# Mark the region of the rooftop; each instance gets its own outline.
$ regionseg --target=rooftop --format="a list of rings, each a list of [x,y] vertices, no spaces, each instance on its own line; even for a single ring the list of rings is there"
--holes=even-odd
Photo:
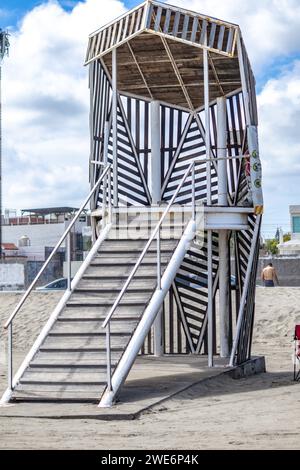
[[[204,105],[203,48],[208,51],[210,91],[210,102],[220,96],[237,92],[241,87],[241,83],[237,50],[237,45],[241,38],[239,26],[218,19],[152,0],[148,0],[114,21],[104,26],[90,35],[86,59],[86,64],[100,59],[110,80],[112,72],[112,51],[117,48],[117,61],[118,73],[117,86],[120,94],[139,97],[147,101],[155,100],[188,110],[199,110]],[[246,65],[252,73],[242,39],[241,44]]]
[[[56,214],[54,215],[63,214],[69,214],[78,211],[78,208],[70,207],[52,207],[48,208],[43,208],[23,209],[21,211],[22,215],[26,213],[31,214],[43,216],[47,215]]]

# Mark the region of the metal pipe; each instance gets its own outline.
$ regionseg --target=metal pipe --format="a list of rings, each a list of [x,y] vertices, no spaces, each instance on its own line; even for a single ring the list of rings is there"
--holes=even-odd
[[[154,322],[154,356],[158,357],[162,356],[163,352],[162,339],[162,308],[157,315]],[[157,233],[157,290],[161,290],[161,248],[160,231],[160,227]]]
[[[104,132],[104,138],[103,159],[103,165],[106,166],[108,162],[108,153],[109,131],[110,125],[109,121],[105,121]],[[104,228],[106,221],[106,215],[107,193],[107,183],[108,179],[107,174],[103,180],[103,188],[102,209],[102,228]]]
[[[242,45],[241,42],[240,34],[238,31],[237,36],[237,44],[238,60],[239,64],[240,72],[242,87],[242,91],[244,103],[245,115],[246,124],[247,126],[251,125],[250,110],[249,94],[247,84],[244,64],[243,55]]]
[[[108,221],[110,225],[112,222],[112,206],[111,189],[111,185],[112,181],[111,174],[112,171],[110,167],[108,177],[108,197],[109,219]]]
[[[161,148],[160,139],[160,105],[159,101],[152,101],[150,105],[151,115],[151,162],[151,188],[152,204],[158,204],[161,199],[161,163],[160,146]]]
[[[104,177],[108,172],[111,166],[108,166],[104,171],[98,180],[93,187],[89,194],[72,220],[69,226],[60,239],[57,243],[53,250],[35,278],[32,282],[9,318],[5,324],[3,328],[7,329],[9,325],[16,315],[22,306],[32,290],[36,283],[39,278],[49,264],[55,254],[62,243],[65,239],[67,235],[74,225],[96,189],[101,182]]]
[[[208,284],[208,302],[207,306],[208,328],[208,366],[213,368],[213,316],[212,301],[213,297],[212,274],[212,231],[207,229],[207,250]]]
[[[153,352],[155,357],[160,357],[163,355],[164,351],[163,343],[162,322],[162,318],[163,310],[164,309],[160,308],[159,312],[158,312],[153,324],[153,334],[154,350]]]
[[[8,386],[9,390],[13,390],[13,386],[12,382],[13,378],[13,328],[12,321],[9,325],[8,334]]]
[[[157,289],[160,290],[161,288],[161,249],[160,230],[160,226],[159,229],[157,232]]]
[[[218,175],[218,205],[224,206],[228,206],[227,195],[227,144],[226,140],[227,135],[226,128],[226,97],[217,97],[217,143]]]
[[[115,310],[123,296],[127,288],[136,272],[148,249],[155,237],[165,217],[177,196],[184,183],[190,172],[193,166],[193,161],[187,169],[181,181],[173,195],[169,203],[159,221],[152,233],[149,239],[142,252],[123,287],[115,301],[105,320],[102,325],[103,329],[105,327],[112,316]]]
[[[209,98],[209,81],[208,58],[208,51],[204,47],[203,52],[203,63],[204,85],[204,92],[205,114],[205,138],[206,154],[207,158],[211,158],[210,145],[210,121]],[[211,205],[211,165],[208,161],[206,166],[207,170],[207,176],[206,174],[207,182],[207,205]],[[206,34],[205,41],[205,45],[207,45],[207,32]]]
[[[117,146],[117,141],[118,137],[117,130],[117,109],[118,105],[117,92],[117,49],[113,49],[112,52],[112,116],[113,138],[113,206],[118,208],[118,175]]]
[[[110,320],[107,324],[106,329],[106,347],[107,367],[107,386],[109,391],[113,390],[112,389],[111,380],[111,345],[110,326]]]
[[[229,357],[231,348],[230,341],[230,329],[229,304],[229,261],[228,238],[228,230],[219,230],[219,244],[218,242],[219,250],[219,318],[220,326],[219,330],[220,340],[220,357]]]
[[[69,232],[67,236],[66,243],[67,247],[67,288],[70,292],[71,290],[71,232]]]
[[[228,230],[219,230],[219,300],[220,342],[220,357],[229,357],[231,346],[229,342],[230,338],[229,299],[229,284],[228,280],[229,262],[228,239]],[[222,96],[217,98],[217,147],[218,169],[218,206],[228,206],[227,193],[227,163],[226,159],[227,151],[227,145],[226,120],[227,116],[226,103],[226,98]]]
[[[213,316],[212,303],[213,299],[212,278],[212,234],[211,230],[207,230],[207,245],[208,279],[208,304],[207,308],[208,324],[208,366],[213,368]],[[208,56],[208,51],[204,47],[203,52],[203,63],[204,85],[204,94],[205,116],[205,135],[206,157],[210,160],[211,156],[210,145],[210,120],[209,97],[209,79]],[[211,205],[211,162],[207,160],[206,167],[207,199],[207,206]],[[207,33],[206,31],[204,44],[207,46]]]
[[[193,162],[194,163],[192,169],[192,220],[196,221],[196,214],[195,197],[195,163]]]

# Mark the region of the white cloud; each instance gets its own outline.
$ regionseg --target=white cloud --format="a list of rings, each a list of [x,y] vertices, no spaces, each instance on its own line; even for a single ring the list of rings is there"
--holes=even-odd
[[[260,148],[263,162],[264,190],[266,205],[266,212],[265,223],[277,219],[279,226],[282,220],[288,221],[288,204],[299,204],[300,196],[299,186],[300,176],[300,141],[299,137],[300,121],[300,61],[296,61],[278,77],[267,82],[258,97]]]
[[[250,59],[257,71],[261,71],[265,65],[281,55],[287,55],[300,52],[300,4],[299,0],[254,0],[250,1],[240,0],[192,0],[187,3],[186,0],[171,0],[167,3],[175,3],[179,6],[235,23],[240,25],[247,47]]]
[[[66,204],[79,204],[88,190],[89,131],[88,127],[89,95],[87,75],[88,69],[83,67],[88,37],[90,33],[126,10],[122,2],[115,0],[88,0],[77,4],[71,12],[67,12],[55,1],[49,1],[32,10],[25,16],[16,32],[12,32],[10,39],[10,56],[5,61],[3,68],[3,168],[4,173],[3,202],[4,207],[18,208],[33,206],[46,206]]]
[[[10,58],[6,59],[3,68],[3,114],[4,206],[14,208],[57,205],[79,205],[88,190],[89,131],[88,127],[89,95],[86,70],[83,66],[88,34],[125,11],[123,3],[116,0],[87,0],[79,3],[71,12],[65,12],[55,0],[44,4],[29,12],[11,38]],[[298,137],[300,125],[300,61],[288,64],[280,75],[267,82],[259,95],[260,143],[263,162],[264,186],[266,205],[266,221],[282,219],[288,220],[288,204],[299,203],[299,164],[300,146]],[[269,61],[296,52],[300,45],[300,4],[298,0],[255,0],[248,2],[241,0],[190,0],[187,8],[240,24],[246,42],[249,55],[254,61],[257,70],[265,74]],[[186,7],[186,1],[172,0],[169,2]]]

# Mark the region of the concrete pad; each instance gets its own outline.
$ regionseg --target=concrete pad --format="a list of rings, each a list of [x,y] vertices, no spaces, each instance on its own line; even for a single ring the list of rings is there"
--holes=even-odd
[[[220,375],[229,373],[232,377],[238,368],[230,368],[227,364],[229,359],[216,358],[214,368],[207,367],[207,357],[197,355],[169,355],[164,357],[144,356],[138,357],[120,393],[117,403],[112,408],[100,408],[95,404],[91,403],[23,402],[9,404],[0,408],[0,416],[56,419],[87,419],[110,420],[130,420],[138,418],[141,414],[154,406],[203,381],[211,380]],[[258,357],[248,362],[247,370],[251,369],[250,363],[257,362]],[[243,376],[241,371],[234,377]]]

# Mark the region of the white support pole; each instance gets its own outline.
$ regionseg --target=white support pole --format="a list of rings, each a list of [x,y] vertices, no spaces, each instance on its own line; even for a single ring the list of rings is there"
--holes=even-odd
[[[228,244],[228,230],[219,230],[219,310],[220,332],[220,357],[229,357],[231,344],[229,344],[230,334],[229,303],[229,282],[228,277],[229,273],[228,266],[229,261]],[[219,97],[217,100],[217,157],[222,159],[218,161],[218,206],[227,206],[227,163],[226,158],[227,154],[226,145],[226,97]]]
[[[161,176],[160,141],[160,105],[159,101],[152,101],[150,106],[151,112],[151,188],[152,204],[155,205],[159,203],[161,199]]]
[[[161,308],[154,322],[154,356],[159,357],[163,355],[163,343],[162,322],[162,314],[163,312]]]
[[[154,356],[162,356],[164,347],[163,346],[162,320],[162,310],[161,308],[154,322]],[[157,290],[161,290],[161,229],[159,228],[157,235]]]
[[[213,315],[212,302],[213,296],[212,273],[212,231],[207,229],[207,260],[208,262],[207,266],[208,270],[208,308],[207,312],[208,324],[208,367],[213,367]]]
[[[237,48],[239,65],[241,78],[244,105],[245,115],[246,124],[248,127],[251,123],[250,112],[250,105],[249,96],[246,79],[244,63],[243,58],[243,53],[240,34],[239,32],[237,35]]]
[[[104,132],[104,138],[103,155],[103,159],[104,169],[105,169],[108,162],[108,147],[109,137],[110,125],[109,121],[105,121]],[[102,228],[104,228],[107,222],[106,214],[107,200],[107,192],[108,176],[106,175],[103,181],[103,191],[102,212]]]
[[[217,100],[217,158],[221,157],[221,160],[218,160],[218,206],[227,206],[227,163],[226,159],[227,154],[226,135],[226,97],[218,97]]]
[[[113,48],[112,53],[112,116],[113,138],[113,206],[118,208],[118,182],[117,153],[117,101],[118,103],[117,94],[117,50]]]
[[[208,53],[207,49],[203,49],[204,96],[205,114],[205,134],[206,156],[207,160],[206,169],[207,193],[207,205],[211,206],[211,163],[210,159],[211,155],[210,146],[210,121],[209,98],[209,80],[208,57]],[[207,230],[207,257],[208,279],[208,305],[207,309],[208,327],[208,366],[213,368],[213,308],[212,310],[213,298],[212,273],[212,230]],[[207,42],[207,36],[206,38],[206,44]]]
[[[70,231],[67,236],[66,243],[66,249],[67,273],[67,290],[70,291],[71,291],[71,275],[72,271],[71,258],[71,245],[72,241],[71,236],[71,231]]]
[[[220,230],[219,233],[219,307],[220,351],[220,357],[229,357],[230,353],[230,329],[229,306],[229,281],[228,277],[229,273],[228,266],[229,261],[228,244],[228,230]]]
[[[203,49],[203,62],[204,84],[204,93],[205,115],[205,135],[206,157],[207,161],[206,165],[207,175],[207,205],[211,205],[211,163],[210,159],[211,155],[210,146],[210,121],[209,98],[209,82],[208,59],[208,51],[205,49]]]

